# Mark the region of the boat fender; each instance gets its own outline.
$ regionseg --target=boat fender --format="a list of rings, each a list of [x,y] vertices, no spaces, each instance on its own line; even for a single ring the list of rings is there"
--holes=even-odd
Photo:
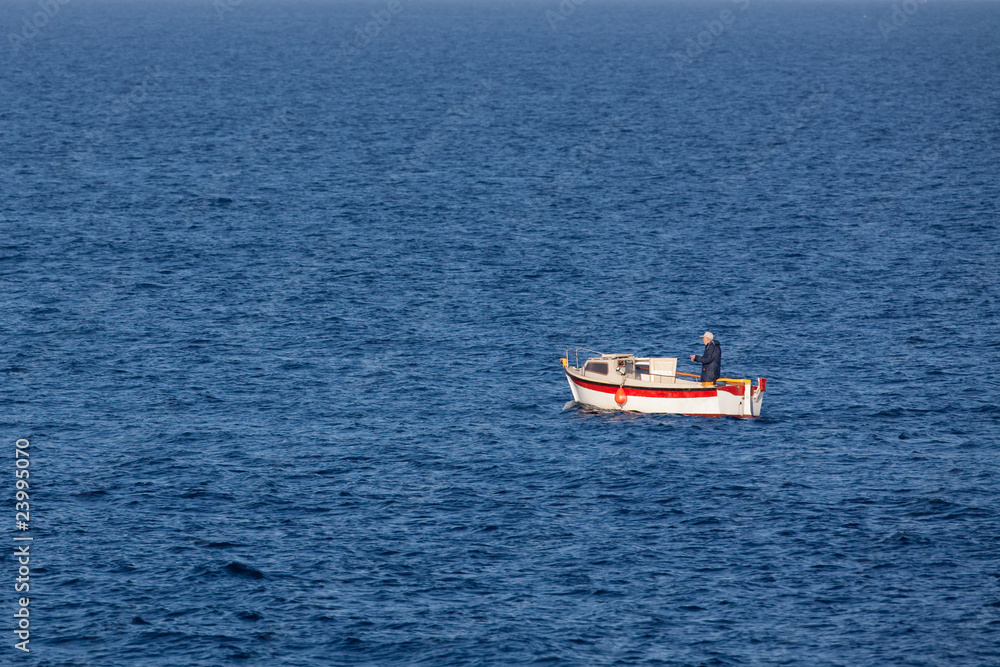
[[[619,387],[614,396],[616,402],[619,406],[623,406],[627,402],[627,397],[623,387]]]

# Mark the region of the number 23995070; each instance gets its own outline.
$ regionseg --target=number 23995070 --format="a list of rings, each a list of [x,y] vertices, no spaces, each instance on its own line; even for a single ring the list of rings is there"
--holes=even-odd
[[[15,484],[16,490],[15,497],[16,501],[15,506],[17,527],[22,530],[28,530],[28,523],[30,519],[29,494],[27,490],[29,486],[28,482],[30,461],[28,449],[29,441],[25,439],[18,439],[15,444],[15,464],[16,468],[15,475],[18,479]]]

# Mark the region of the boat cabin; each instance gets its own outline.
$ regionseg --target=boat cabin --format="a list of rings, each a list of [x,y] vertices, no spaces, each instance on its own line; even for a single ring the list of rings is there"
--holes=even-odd
[[[676,379],[677,358],[659,357],[638,358],[630,354],[609,354],[596,358],[591,358],[585,364],[582,370],[583,377],[590,377],[597,379],[620,381],[622,377],[643,381],[662,383],[674,383]]]

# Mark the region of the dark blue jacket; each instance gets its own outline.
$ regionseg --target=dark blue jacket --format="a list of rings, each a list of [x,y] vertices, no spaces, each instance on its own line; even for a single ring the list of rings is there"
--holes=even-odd
[[[703,366],[700,378],[702,382],[713,382],[719,378],[721,373],[721,348],[719,342],[712,339],[705,347],[703,355],[699,356],[695,355],[695,361],[701,363]]]

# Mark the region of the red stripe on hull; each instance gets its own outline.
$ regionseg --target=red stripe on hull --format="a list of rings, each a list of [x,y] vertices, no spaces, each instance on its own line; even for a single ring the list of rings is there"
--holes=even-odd
[[[742,391],[737,392],[729,391],[737,387],[723,387],[707,389],[667,390],[644,389],[625,386],[624,389],[627,396],[634,396],[658,398],[700,398],[717,396],[717,391],[721,389],[738,396],[742,396]],[[604,393],[614,394],[619,386],[602,384],[579,379],[571,375],[567,374],[574,383],[587,389]]]

